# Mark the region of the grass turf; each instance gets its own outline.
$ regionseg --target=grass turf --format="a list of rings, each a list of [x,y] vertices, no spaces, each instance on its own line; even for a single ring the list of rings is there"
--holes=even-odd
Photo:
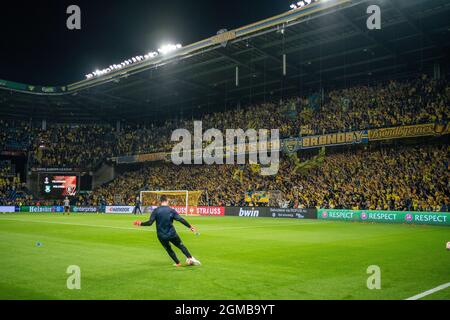
[[[136,216],[123,215],[73,214],[69,216],[58,214],[0,214],[0,299],[405,299],[450,281],[450,252],[444,249],[446,242],[450,240],[450,228],[446,227],[356,223],[285,219],[228,217],[187,217],[198,228],[201,236],[196,236],[179,223],[176,227],[185,244],[196,258],[202,262],[202,266],[176,268],[157,240],[154,228],[139,228],[131,226]],[[81,267],[81,290],[68,290],[66,269],[70,264]],[[378,265],[381,269],[381,290],[368,290],[366,284],[368,276],[366,271],[369,265]],[[424,299],[450,299],[450,288],[430,295]],[[175,249],[181,259],[182,254]]]

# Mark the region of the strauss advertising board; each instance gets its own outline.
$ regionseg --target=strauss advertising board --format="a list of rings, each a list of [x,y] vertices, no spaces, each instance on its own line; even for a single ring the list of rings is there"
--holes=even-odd
[[[187,208],[184,206],[172,206],[170,207],[174,209],[180,214],[196,215],[203,216],[224,216],[225,214],[225,207],[207,206],[188,206]],[[158,208],[155,206],[142,206],[141,209],[143,213],[151,213],[154,209]]]

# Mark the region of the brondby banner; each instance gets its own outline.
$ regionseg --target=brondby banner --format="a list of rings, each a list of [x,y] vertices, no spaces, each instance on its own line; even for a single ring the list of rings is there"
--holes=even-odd
[[[225,207],[225,215],[233,216],[248,217],[262,217],[283,218],[306,219],[316,219],[317,217],[316,209],[287,208],[258,207]]]
[[[317,213],[317,218],[323,220],[336,220],[345,221],[368,222],[393,223],[416,224],[443,225],[450,226],[450,214],[441,212],[420,212],[398,211],[352,210],[319,209]]]

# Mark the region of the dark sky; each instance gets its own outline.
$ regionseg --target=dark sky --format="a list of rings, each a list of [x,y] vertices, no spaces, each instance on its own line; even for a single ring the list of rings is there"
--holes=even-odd
[[[0,3],[0,79],[10,80],[35,85],[64,85],[84,79],[84,75],[96,69],[105,67],[131,57],[155,50],[164,42],[171,41],[186,45],[213,35],[221,28],[233,29],[289,10],[290,0],[192,0],[188,1],[174,0],[145,1],[137,0],[92,0],[88,1],[72,0],[40,0],[28,1],[14,0]],[[69,31],[66,27],[66,9],[71,3],[81,7],[81,31]]]

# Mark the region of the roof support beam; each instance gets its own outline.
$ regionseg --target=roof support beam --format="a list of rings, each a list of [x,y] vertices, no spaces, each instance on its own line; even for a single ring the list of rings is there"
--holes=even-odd
[[[283,77],[281,71],[280,74],[278,75],[274,72],[262,69],[260,66],[255,64],[255,61],[252,61],[253,65],[251,66],[247,63],[244,62],[238,58],[233,56],[223,48],[221,48],[216,50],[218,53],[228,60],[234,63],[235,65],[240,66],[248,70],[252,73],[256,73],[269,76],[270,78],[277,79],[281,81]],[[281,64],[280,67],[281,69]]]
[[[440,42],[435,40],[432,34],[425,29],[422,24],[422,20],[415,21],[408,13],[406,13],[405,9],[400,7],[398,3],[395,1],[391,1],[390,3],[392,6],[401,17],[408,22],[409,25],[418,33],[429,40],[436,48],[438,48],[440,54],[446,54],[446,51],[442,46]]]

